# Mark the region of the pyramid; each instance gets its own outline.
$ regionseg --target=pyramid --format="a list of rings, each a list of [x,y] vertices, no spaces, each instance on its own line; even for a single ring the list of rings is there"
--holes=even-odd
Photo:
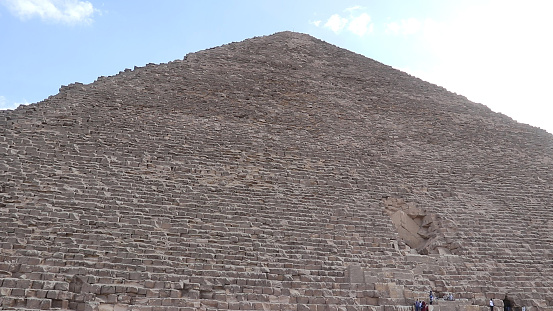
[[[429,291],[433,292],[432,310],[488,310],[488,301],[513,310],[553,310],[553,136],[543,130],[520,123],[460,96],[373,60],[300,33],[280,32],[185,55],[183,60],[128,69],[88,84],[76,83],[61,87],[59,93],[40,102],[0,114],[0,309],[113,311],[128,310],[221,310],[366,311],[411,310],[415,299],[429,300]],[[455,301],[442,298],[451,294]]]

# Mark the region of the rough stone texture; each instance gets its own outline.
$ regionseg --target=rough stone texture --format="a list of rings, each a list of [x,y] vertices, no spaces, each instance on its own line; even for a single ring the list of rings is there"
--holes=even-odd
[[[284,32],[189,54],[183,60],[131,69],[86,85],[77,83],[60,88],[60,93],[36,104],[0,112],[0,309],[124,310],[376,310],[409,310],[415,298],[426,299],[431,288],[438,298],[451,291],[457,301],[438,301],[434,310],[485,310],[490,297],[500,306],[508,298],[516,309],[526,305],[528,310],[553,310],[553,137],[545,131],[516,122],[477,103],[362,56],[302,34]],[[391,218],[398,210],[418,240],[406,244]]]

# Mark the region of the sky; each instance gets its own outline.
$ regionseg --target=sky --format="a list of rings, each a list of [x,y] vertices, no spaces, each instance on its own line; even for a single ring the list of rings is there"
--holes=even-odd
[[[539,127],[553,134],[553,66],[553,0],[368,0],[362,1],[336,0],[205,0],[201,1],[173,0],[89,0],[0,0],[0,109],[13,109],[22,104],[36,103],[58,93],[60,86],[76,82],[91,83],[99,76],[112,76],[125,69],[152,63],[164,63],[182,58],[189,53],[234,42],[287,30],[305,33],[338,46],[355,52],[443,87],[523,123]]]

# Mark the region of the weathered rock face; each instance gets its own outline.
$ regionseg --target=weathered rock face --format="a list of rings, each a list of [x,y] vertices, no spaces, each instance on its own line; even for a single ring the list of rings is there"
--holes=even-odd
[[[553,136],[489,110],[484,106],[366,58],[302,34],[284,32],[189,54],[182,60],[127,70],[87,85],[75,84],[60,89],[60,93],[40,103],[0,113],[0,307],[6,309],[136,310],[404,310],[417,298],[428,300],[429,289],[438,297],[453,292],[456,302],[437,300],[435,310],[481,310],[492,297],[499,307],[507,300],[514,308],[553,309]]]

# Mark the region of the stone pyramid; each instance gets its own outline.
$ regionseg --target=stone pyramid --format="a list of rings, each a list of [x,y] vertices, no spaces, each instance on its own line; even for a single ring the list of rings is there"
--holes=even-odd
[[[78,83],[62,87],[58,94],[36,104],[0,113],[0,309],[113,311],[130,310],[222,310],[365,311],[411,310],[415,299],[428,300],[431,289],[435,298],[432,310],[486,310],[490,298],[497,307],[511,306],[513,310],[553,310],[553,136],[542,130],[516,122],[466,98],[375,61],[304,34],[283,32],[188,54],[183,60],[129,69],[86,85]],[[451,293],[454,302],[441,298]]]

